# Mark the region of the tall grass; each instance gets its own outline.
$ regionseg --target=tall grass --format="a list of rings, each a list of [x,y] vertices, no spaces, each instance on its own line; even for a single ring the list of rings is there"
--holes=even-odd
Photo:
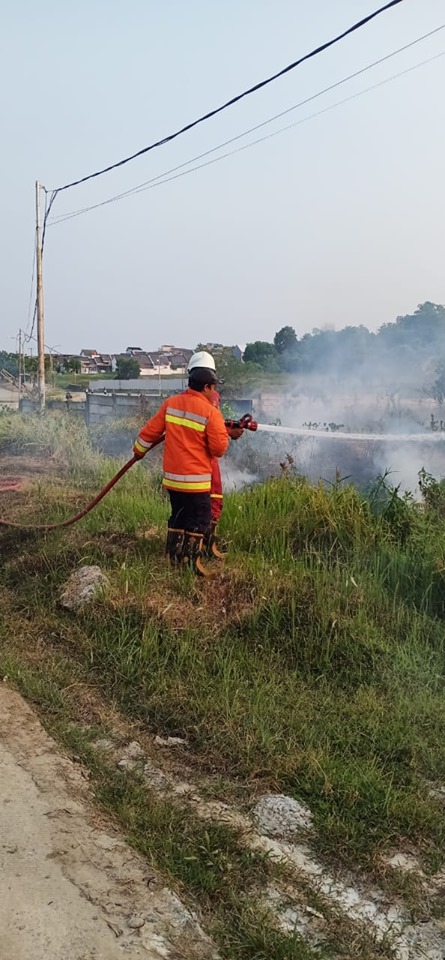
[[[186,737],[198,763],[231,778],[244,778],[253,785],[285,791],[309,803],[315,815],[319,848],[346,861],[369,862],[398,838],[417,844],[423,853],[442,852],[445,835],[443,810],[429,793],[430,782],[445,778],[445,626],[444,622],[445,524],[441,486],[419,505],[387,487],[366,498],[350,485],[314,486],[301,478],[285,476],[226,498],[221,528],[231,545],[222,580],[208,584],[177,576],[164,566],[162,529],[167,511],[155,476],[138,467],[81,527],[14,554],[13,548],[0,576],[4,586],[15,592],[17,609],[62,636],[78,666],[125,712],[153,729]],[[78,563],[99,561],[112,579],[112,592],[76,620],[58,610],[59,585]],[[148,541],[134,536],[153,526]]]

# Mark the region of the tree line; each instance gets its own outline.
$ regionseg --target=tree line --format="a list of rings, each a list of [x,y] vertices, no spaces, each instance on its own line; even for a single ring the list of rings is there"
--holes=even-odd
[[[226,390],[239,390],[247,387],[259,378],[276,374],[314,374],[342,380],[357,375],[367,382],[385,382],[396,390],[398,380],[422,386],[427,382],[429,394],[440,402],[445,402],[445,306],[427,301],[417,307],[414,313],[397,317],[395,321],[383,324],[375,334],[362,325],[349,325],[337,331],[329,328],[317,328],[299,338],[291,325],[282,326],[276,333],[272,342],[256,341],[247,344],[242,361],[235,359],[230,348],[221,348],[216,358],[219,378],[225,382]],[[135,357],[120,357],[117,362],[116,377],[120,379],[137,378],[140,374],[140,367]],[[0,366],[17,377],[18,369],[18,355],[0,351]],[[65,370],[75,373],[80,371],[80,362],[77,357],[63,363]],[[37,357],[27,358],[24,366],[28,374],[35,375],[37,367]],[[51,358],[45,357],[45,365],[49,369]],[[53,365],[57,372],[57,357],[53,357]]]
[[[365,325],[347,326],[337,331],[332,329],[316,329],[298,338],[293,326],[285,326],[278,330],[272,342],[258,341],[247,344],[243,357],[245,362],[253,363],[260,369],[269,373],[322,373],[342,375],[358,372],[363,368],[383,372],[405,371],[412,368],[416,369],[428,362],[443,363],[445,393],[445,306],[426,302],[419,305],[413,314],[400,316],[393,322],[383,324],[376,333],[370,332]]]

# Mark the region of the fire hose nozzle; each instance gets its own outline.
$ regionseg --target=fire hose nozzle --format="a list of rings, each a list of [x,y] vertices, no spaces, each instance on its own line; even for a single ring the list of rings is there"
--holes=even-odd
[[[258,423],[253,418],[250,414],[246,413],[238,420],[230,419],[226,419],[224,422],[226,427],[230,428],[241,429],[246,429],[252,431],[257,431],[258,427]]]

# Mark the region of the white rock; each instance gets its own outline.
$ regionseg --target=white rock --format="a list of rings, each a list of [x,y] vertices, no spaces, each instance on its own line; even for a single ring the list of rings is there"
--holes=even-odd
[[[421,866],[418,860],[414,856],[400,852],[398,852],[384,859],[387,864],[395,869],[399,869],[408,872],[416,871],[421,873]]]
[[[61,605],[70,610],[77,611],[92,601],[103,588],[109,585],[108,579],[98,566],[83,566],[74,572],[69,578],[63,588],[60,598]]]
[[[125,749],[125,754],[126,758],[133,761],[137,761],[145,758],[145,754],[144,751],[138,742],[132,741]]]
[[[260,799],[252,811],[252,816],[260,832],[270,837],[278,837],[290,840],[303,829],[309,829],[312,825],[312,815],[310,810],[292,798],[284,795],[266,795]]]
[[[157,735],[155,738],[155,743],[160,746],[182,746],[187,744],[187,741],[185,739],[178,737],[171,737],[163,738]]]

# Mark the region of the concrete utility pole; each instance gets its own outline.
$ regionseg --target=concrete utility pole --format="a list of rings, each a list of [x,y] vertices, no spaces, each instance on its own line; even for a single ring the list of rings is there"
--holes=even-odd
[[[23,330],[19,329],[18,342],[18,373],[19,395],[19,407],[22,393],[22,382],[23,378],[22,359],[22,331]]]
[[[42,267],[42,235],[40,201],[40,196],[41,184],[36,180],[36,259],[37,321],[38,365],[38,395],[39,411],[43,412],[45,405],[45,363],[44,340],[44,307],[43,290]]]

